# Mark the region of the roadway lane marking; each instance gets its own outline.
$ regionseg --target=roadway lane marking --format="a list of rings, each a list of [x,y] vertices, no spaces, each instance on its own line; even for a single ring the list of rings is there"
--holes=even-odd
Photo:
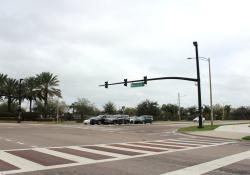
[[[197,141],[205,142],[214,143],[221,143],[226,141],[227,140],[222,141],[224,140],[219,140],[221,141],[217,140],[208,139],[198,138],[177,138],[180,140]]]
[[[178,147],[167,145],[163,145],[148,143],[138,143],[134,142],[136,143],[130,143],[128,144],[138,145],[147,146],[155,148],[160,148],[175,149],[183,149],[183,147]]]
[[[160,175],[200,175],[220,168],[237,162],[241,161],[245,159],[249,159],[250,157],[250,151],[245,151],[247,152],[243,152],[225,157],[214,160],[200,164],[189,167],[182,169],[162,174]]]
[[[77,150],[69,148],[52,148],[50,149],[58,152],[62,152],[68,154],[82,157],[94,160],[99,160],[106,159],[115,158],[111,156],[101,155],[103,154],[98,154],[94,153],[81,150],[82,151],[78,150]]]
[[[142,154],[148,154],[152,153],[152,152],[144,150],[138,150],[137,148],[137,150],[129,148],[119,147],[114,147],[110,145],[105,145],[105,147],[113,149],[122,150],[135,152],[135,151]]]
[[[146,143],[153,144],[161,146],[171,146],[169,147],[173,146],[177,148],[177,149],[181,148],[179,149],[189,147],[191,147],[187,145],[177,144],[172,143],[174,144],[161,142],[154,141],[150,141],[148,142],[144,142]]]
[[[202,144],[207,145],[212,145],[217,143],[211,143],[199,141],[198,140],[196,141],[185,140],[179,139],[181,140],[177,139],[169,139],[167,140],[172,141],[184,143],[187,143],[194,144],[192,143],[197,144],[204,145]]]
[[[178,138],[178,140],[191,141],[203,142],[208,143],[206,142],[211,143],[220,143],[225,142],[229,142],[232,140],[216,140],[212,139],[200,138]]]
[[[20,142],[15,142],[22,145],[24,145],[24,143]]]
[[[71,147],[67,147],[75,150],[84,151],[85,151],[98,154],[108,156],[114,157],[121,158],[125,159],[130,157],[132,156],[128,156],[120,154],[108,152],[97,150],[90,149],[76,146],[69,146]]]
[[[192,147],[202,147],[203,145],[199,143],[200,144],[196,143],[186,143],[179,141],[165,140],[167,141],[162,142],[162,144],[169,144],[178,145]]]
[[[148,146],[144,145],[145,146],[137,145],[136,146],[128,143],[126,144],[110,144],[110,146],[115,147],[127,148],[135,150],[140,150],[152,152],[161,152],[168,151],[168,149],[158,148]]]
[[[11,142],[13,140],[9,139],[5,139],[6,141]]]
[[[129,156],[133,156],[143,154],[143,153],[129,151],[116,149],[109,148],[105,147],[97,146],[83,146],[83,148],[85,148],[97,150],[108,152],[114,153],[121,154]]]

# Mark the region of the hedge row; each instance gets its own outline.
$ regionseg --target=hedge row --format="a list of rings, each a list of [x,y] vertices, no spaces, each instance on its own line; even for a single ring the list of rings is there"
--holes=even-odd
[[[4,112],[0,112],[0,119],[5,118],[16,118],[18,115],[18,113]]]

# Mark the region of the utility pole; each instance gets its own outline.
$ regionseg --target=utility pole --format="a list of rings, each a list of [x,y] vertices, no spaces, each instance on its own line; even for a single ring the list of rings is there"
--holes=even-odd
[[[57,123],[58,125],[59,115],[59,99],[57,99],[57,106],[56,113]]]
[[[222,120],[226,119],[225,118],[225,104],[223,102],[223,113]]]
[[[23,79],[20,79],[19,82],[19,87],[18,96],[19,100],[18,107],[18,123],[21,123],[21,83]]]
[[[211,122],[211,126],[213,126],[213,110],[212,95],[212,88],[211,73],[211,69],[210,58],[202,57],[200,57],[198,58],[204,61],[207,61],[208,62],[209,72],[209,83],[210,97],[210,105],[211,111],[210,109],[211,113],[210,111]],[[186,58],[189,59],[194,59],[192,58],[188,57],[190,58]]]
[[[178,91],[178,110],[179,122],[181,120],[181,116],[180,105],[180,93]]]
[[[212,95],[212,89],[211,74],[211,69],[210,62],[210,58],[206,59],[208,60],[209,68],[209,79],[210,93],[210,107],[211,115],[210,113],[211,119],[211,126],[213,126],[213,110]]]
[[[195,45],[196,60],[197,74],[197,83],[198,87],[197,85],[198,93],[198,106],[199,120],[199,124],[198,128],[202,128],[203,127],[202,120],[202,113],[201,109],[202,111],[201,104],[202,106],[201,97],[201,92],[200,77],[199,61],[198,47],[198,43],[196,41],[194,42],[193,43],[194,47]]]

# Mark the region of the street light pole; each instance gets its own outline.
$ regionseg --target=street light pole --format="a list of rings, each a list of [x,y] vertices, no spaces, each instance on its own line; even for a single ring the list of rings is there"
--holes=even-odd
[[[199,124],[198,128],[202,128],[203,127],[202,122],[202,113],[201,109],[202,111],[201,107],[202,103],[201,105],[201,89],[200,80],[200,76],[199,61],[198,48],[198,44],[195,40],[195,42],[193,42],[194,47],[195,45],[196,59],[197,75],[197,82],[198,88],[197,86],[198,92],[198,104],[199,120]]]
[[[212,95],[212,86],[211,75],[211,71],[210,58],[203,57],[199,57],[200,60],[206,61],[208,62],[209,70],[209,83],[210,97],[210,109],[211,113],[210,111],[211,122],[211,126],[213,126],[213,110]],[[195,59],[193,58],[186,58],[189,59]]]
[[[21,83],[23,79],[20,79],[19,82],[19,91],[18,95],[19,99],[18,112],[19,112],[18,115],[18,123],[21,123]]]
[[[210,62],[210,58],[206,59],[208,60],[209,68],[209,79],[210,93],[210,106],[211,110],[210,108],[211,114],[210,113],[211,116],[211,126],[213,126],[213,111],[212,96],[212,89],[211,74],[211,69]]]

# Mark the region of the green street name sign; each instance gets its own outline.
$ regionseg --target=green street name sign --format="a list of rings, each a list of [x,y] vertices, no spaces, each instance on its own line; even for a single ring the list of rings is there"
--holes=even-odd
[[[131,83],[131,88],[136,87],[143,87],[144,86],[144,82],[139,82],[137,83]]]

